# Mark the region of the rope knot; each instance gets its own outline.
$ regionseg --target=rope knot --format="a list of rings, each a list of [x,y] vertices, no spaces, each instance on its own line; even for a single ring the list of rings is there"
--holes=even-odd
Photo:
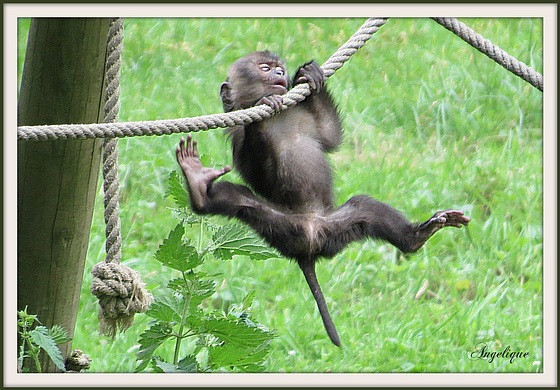
[[[146,312],[154,299],[152,295],[147,291],[139,273],[132,269],[121,264],[100,262],[94,266],[91,272],[94,278],[91,287],[91,293],[98,298],[100,307],[98,318],[100,323],[100,332],[114,340],[117,330],[124,331],[132,325],[135,314]]]
[[[89,355],[85,354],[82,350],[76,349],[72,351],[71,356],[66,359],[65,365],[67,372],[81,372],[82,370],[86,370],[90,368],[90,364],[92,360]]]

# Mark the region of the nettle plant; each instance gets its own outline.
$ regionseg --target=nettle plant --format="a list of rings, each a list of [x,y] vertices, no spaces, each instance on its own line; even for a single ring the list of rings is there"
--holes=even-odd
[[[215,310],[210,301],[216,290],[215,275],[209,275],[199,270],[206,260],[230,260],[237,255],[243,255],[255,260],[262,260],[279,257],[277,253],[266,246],[257,235],[244,226],[234,225],[219,226],[202,217],[189,213],[188,194],[183,185],[183,177],[173,171],[169,178],[168,196],[172,197],[179,207],[172,212],[180,221],[161,245],[155,255],[155,259],[174,271],[175,277],[169,281],[164,291],[152,291],[156,299],[146,314],[154,319],[147,330],[139,337],[140,348],[136,355],[139,362],[136,372],[147,370],[154,372],[261,372],[265,369],[263,364],[270,350],[270,345],[274,337],[274,332],[252,320],[249,311],[255,293],[249,293],[238,306],[233,305],[226,310]],[[197,244],[185,237],[185,226],[189,226],[189,232],[197,231]]]
[[[31,365],[36,372],[41,373],[41,366],[39,358],[39,354],[41,350],[45,351],[50,358],[61,371],[65,372],[66,370],[64,359],[58,345],[66,343],[72,340],[65,329],[58,325],[53,325],[50,329],[34,323],[42,324],[36,315],[26,313],[28,308],[27,305],[23,311],[18,311],[18,332],[21,339],[21,343],[18,356],[18,367],[22,369],[22,372],[32,372],[26,367],[24,367],[24,359],[29,358],[33,359],[34,364]]]

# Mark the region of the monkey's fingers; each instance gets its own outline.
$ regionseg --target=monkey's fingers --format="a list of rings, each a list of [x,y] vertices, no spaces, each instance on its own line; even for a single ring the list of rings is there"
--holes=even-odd
[[[221,173],[220,176],[221,176],[231,171],[232,169],[233,168],[229,165],[227,165],[218,171],[222,172]]]
[[[262,104],[266,104],[277,112],[281,111],[281,109],[283,105],[283,100],[282,96],[278,95],[270,95],[262,98],[261,98],[257,104],[258,105]]]
[[[220,169],[208,168],[204,168],[204,175],[209,182],[216,180],[216,179],[225,174],[231,171],[231,166],[228,165]]]
[[[326,80],[326,78],[322,69],[316,62],[312,61],[304,65],[300,70],[301,76],[296,79],[295,84],[299,84],[307,82],[309,84],[311,91],[316,92],[320,92]]]
[[[179,145],[176,149],[176,156],[178,163],[186,157],[185,144],[185,139],[182,137],[180,141]]]
[[[192,142],[192,157],[199,158],[199,155],[197,147],[197,141],[193,139]],[[189,139],[189,142],[192,137],[189,133],[189,136],[188,141]]]
[[[199,156],[197,148],[197,141],[193,139],[192,135],[188,133],[185,147],[185,140],[182,136],[180,143],[179,147],[180,147],[185,158],[190,157],[198,158]]]
[[[199,154],[197,148],[197,141],[192,139],[192,135],[188,134],[186,142],[182,136],[179,145],[176,149],[176,159],[183,169],[192,169],[192,167],[197,167],[194,169],[198,169],[203,166],[200,161]]]

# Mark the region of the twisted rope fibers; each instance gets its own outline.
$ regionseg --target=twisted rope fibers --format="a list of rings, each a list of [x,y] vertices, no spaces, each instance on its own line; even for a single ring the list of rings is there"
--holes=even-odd
[[[149,136],[154,135],[160,136],[178,133],[230,127],[238,125],[245,125],[269,118],[277,113],[270,107],[265,104],[248,109],[189,118],[133,122],[109,123],[82,125],[22,126],[17,128],[18,140],[43,141],[58,139],[120,138],[145,135]],[[357,32],[330,57],[322,66],[326,76],[329,77],[342,67],[344,63],[376,33],[386,22],[388,18],[370,18],[359,28]],[[304,100],[310,93],[309,84],[303,83],[298,85],[284,95],[284,110]]]
[[[543,76],[525,64],[509,54],[455,18],[447,18],[435,17],[431,18],[450,31],[454,33],[466,42],[496,62],[503,67],[532,85],[543,92]]]
[[[153,301],[153,296],[146,290],[138,272],[121,264],[121,225],[119,215],[118,141],[117,138],[105,138],[103,144],[103,171],[104,181],[103,185],[105,194],[106,252],[106,260],[95,265],[92,270],[93,279],[90,292],[99,299],[99,311],[98,316],[101,333],[114,339],[118,330],[124,331],[132,325],[136,313],[145,312]],[[120,87],[121,56],[123,44],[123,18],[117,18],[112,21],[109,29],[107,49],[105,88],[104,122],[118,122]]]

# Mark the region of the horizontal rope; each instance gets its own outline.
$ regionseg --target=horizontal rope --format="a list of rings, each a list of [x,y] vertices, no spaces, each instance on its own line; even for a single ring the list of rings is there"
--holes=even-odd
[[[18,140],[43,141],[62,139],[119,138],[135,136],[158,136],[228,127],[248,124],[269,118],[278,113],[268,106],[264,104],[248,109],[189,118],[173,119],[150,121],[72,125],[22,126],[17,128]],[[322,66],[327,78],[336,72],[366,41],[386,23],[387,18],[370,18],[361,26],[359,30],[328,59]],[[284,110],[304,100],[311,93],[307,82],[296,86],[283,96]]]

